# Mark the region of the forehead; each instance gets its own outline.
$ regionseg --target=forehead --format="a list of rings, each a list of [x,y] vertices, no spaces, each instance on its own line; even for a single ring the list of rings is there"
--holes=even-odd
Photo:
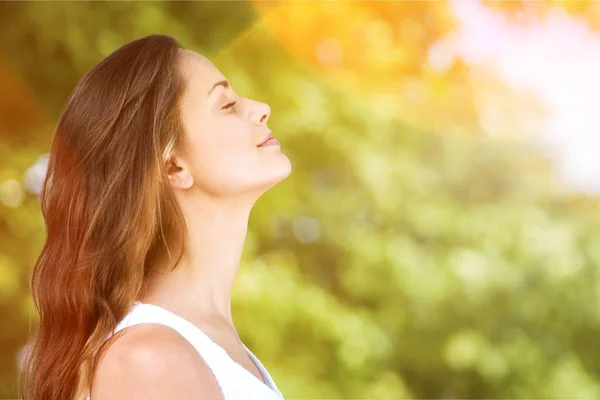
[[[226,79],[220,71],[205,57],[195,52],[183,48],[182,53],[181,65],[183,76],[185,77],[188,87],[188,92],[195,97],[205,98],[208,92],[217,81]]]

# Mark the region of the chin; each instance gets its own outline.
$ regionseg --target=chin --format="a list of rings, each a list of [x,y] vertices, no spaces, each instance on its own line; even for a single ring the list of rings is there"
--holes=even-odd
[[[282,157],[282,160],[275,165],[271,166],[268,171],[261,174],[262,178],[262,182],[260,185],[263,189],[265,191],[283,181],[290,175],[292,171],[292,167],[291,163],[287,157]]]
[[[291,162],[287,156],[285,154],[281,153],[282,155],[282,159],[280,168],[278,168],[278,172],[279,171],[281,176],[281,180],[283,180],[289,176],[291,174],[292,170],[292,166]]]

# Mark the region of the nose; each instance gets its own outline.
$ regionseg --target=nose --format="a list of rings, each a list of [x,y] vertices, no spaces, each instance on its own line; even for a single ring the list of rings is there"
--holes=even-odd
[[[262,102],[254,101],[254,107],[252,108],[251,117],[252,121],[259,125],[265,125],[269,118],[271,110],[268,104]]]

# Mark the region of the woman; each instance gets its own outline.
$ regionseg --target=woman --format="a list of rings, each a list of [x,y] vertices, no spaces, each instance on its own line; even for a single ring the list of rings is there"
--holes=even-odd
[[[95,66],[80,81],[66,103],[54,135],[48,171],[41,193],[42,210],[47,226],[47,240],[32,274],[31,287],[41,323],[27,350],[20,379],[23,400],[91,399],[95,400],[142,399],[279,399],[283,397],[265,368],[238,337],[231,314],[231,292],[241,256],[251,207],[266,190],[288,177],[292,166],[266,125],[270,114],[269,105],[240,96],[215,66],[203,56],[183,48],[170,36],[152,35],[124,45]]]

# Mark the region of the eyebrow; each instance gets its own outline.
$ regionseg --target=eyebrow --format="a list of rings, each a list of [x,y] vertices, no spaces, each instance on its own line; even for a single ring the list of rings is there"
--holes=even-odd
[[[209,91],[207,95],[207,97],[210,96],[210,95],[216,87],[221,86],[222,86],[227,89],[228,88],[230,87],[230,83],[226,80],[222,80],[215,83]]]

